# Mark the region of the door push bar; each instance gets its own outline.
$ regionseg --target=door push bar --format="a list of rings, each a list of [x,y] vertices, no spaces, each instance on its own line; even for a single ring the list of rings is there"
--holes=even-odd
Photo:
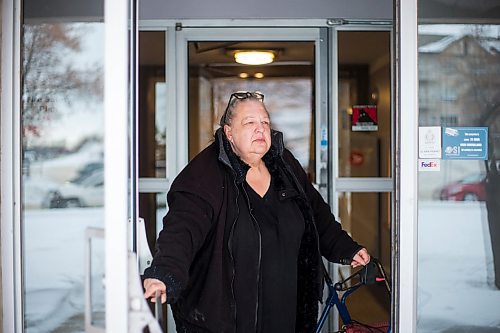
[[[128,292],[129,296],[128,325],[128,333],[142,333],[145,327],[148,327],[150,333],[164,333],[162,328],[163,322],[161,296],[158,292],[156,296],[155,311],[155,316],[153,316],[148,303],[144,296],[139,270],[141,265],[141,257],[146,261],[143,265],[148,265],[147,260],[151,260],[152,258],[148,247],[149,256],[143,253],[138,256],[132,252],[128,252]],[[92,258],[91,253],[92,240],[99,239],[104,239],[104,229],[89,227],[85,233],[85,333],[106,333],[105,327],[99,325],[93,320],[92,311],[92,275],[91,262]],[[146,241],[145,237],[144,222],[141,218],[142,222],[142,231],[138,232],[138,238],[144,237],[141,241]],[[104,278],[100,280],[103,281],[103,290],[104,288]],[[137,248],[144,250],[143,246]],[[112,310],[108,308],[107,311]]]

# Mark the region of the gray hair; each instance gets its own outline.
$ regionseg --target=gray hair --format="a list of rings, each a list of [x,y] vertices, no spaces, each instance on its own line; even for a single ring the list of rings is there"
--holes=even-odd
[[[269,116],[269,113],[263,101],[263,95],[260,97],[254,95],[254,93],[245,93],[248,95],[243,98],[233,98],[234,94],[231,95],[230,99],[226,108],[220,120],[219,124],[222,128],[225,125],[230,125],[234,114],[234,111],[239,104],[243,102],[252,101],[260,102]]]

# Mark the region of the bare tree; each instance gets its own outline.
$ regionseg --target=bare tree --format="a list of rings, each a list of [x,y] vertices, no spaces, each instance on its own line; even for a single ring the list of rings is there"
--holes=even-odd
[[[486,176],[486,204],[494,264],[495,280],[496,287],[500,289],[500,174],[499,170],[500,162],[500,55],[498,47],[499,43],[498,37],[486,37],[480,25],[472,34],[464,37],[442,54],[442,66],[454,65],[454,76],[458,79],[453,83],[458,95],[458,104],[462,108],[460,126],[470,126],[487,127],[489,131],[488,140],[488,158],[485,162]]]
[[[61,110],[57,110],[57,106],[62,104],[57,102],[62,101],[70,105],[76,97],[80,100],[97,98],[102,100],[102,66],[95,64],[90,68],[85,68],[71,61],[71,57],[81,51],[81,44],[82,36],[89,29],[82,24],[77,25],[73,24],[56,23],[54,24],[25,24],[23,33],[22,100],[22,113],[24,144],[28,146],[30,138],[40,135],[44,124],[58,117]]]

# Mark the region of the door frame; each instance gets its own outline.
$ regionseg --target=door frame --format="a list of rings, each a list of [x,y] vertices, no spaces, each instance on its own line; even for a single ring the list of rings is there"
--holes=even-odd
[[[135,216],[130,215],[134,210],[130,198],[134,198],[137,194],[131,192],[136,188],[131,182],[136,182],[129,178],[130,167],[135,160],[128,152],[134,149],[131,144],[131,138],[133,134],[129,120],[135,111],[131,102],[136,100],[129,93],[136,83],[132,82],[134,75],[129,76],[130,65],[135,59],[130,55],[136,51],[136,46],[132,44],[136,39],[135,31],[128,28],[136,26],[133,21],[136,17],[129,17],[129,3],[118,0],[104,0],[105,43],[104,94],[104,192],[105,270],[105,278],[106,282],[105,295],[106,308],[105,312],[106,332],[128,332],[131,322],[129,317],[130,309],[130,280],[128,255],[131,250],[128,219],[135,221]]]
[[[0,163],[0,197],[1,259],[0,263],[1,273],[2,313],[2,326],[0,330],[7,332],[23,332],[23,308],[22,287],[23,289],[21,242],[21,209],[20,205],[21,199],[21,124],[20,103],[21,79],[20,75],[21,43],[21,0],[4,0],[1,4],[1,80],[0,144],[1,148]]]
[[[338,59],[339,48],[338,41],[338,32],[352,31],[375,32],[380,31],[389,32],[391,36],[390,41],[393,37],[392,35],[393,28],[391,22],[379,21],[367,22],[369,21],[353,22],[339,20],[333,27],[329,28],[330,55],[329,59],[330,85],[331,89],[330,96],[332,96],[329,107],[331,111],[328,130],[329,134],[329,164],[328,168],[329,180],[328,200],[333,212],[340,212],[339,201],[339,196],[342,192],[361,193],[388,193],[391,198],[391,203],[394,203],[394,184],[395,164],[394,145],[395,135],[394,121],[391,122],[391,146],[390,150],[391,158],[391,173],[390,177],[339,177],[339,125],[338,121],[340,112],[338,102],[339,98],[338,93],[339,86]],[[327,267],[331,275],[336,279],[338,278],[338,264],[328,263]],[[335,330],[338,330],[339,320],[338,315],[335,311],[335,315],[329,319],[329,326]],[[392,231],[395,227],[395,218],[394,204],[391,204],[390,216],[391,226],[391,240],[393,240]],[[395,112],[393,97],[395,92],[391,89],[390,119],[393,120]],[[393,67],[393,48],[391,43],[390,58],[391,82],[394,82]],[[396,302],[394,293],[391,297],[391,314],[398,310],[393,306]],[[394,247],[391,245],[391,258],[395,257]],[[393,285],[397,282],[393,277],[392,283]],[[334,214],[339,220],[339,213]]]
[[[315,126],[316,186],[327,202],[329,202],[334,212],[338,211],[338,191],[359,192],[394,192],[393,169],[390,177],[382,178],[339,178],[336,155],[338,148],[337,129],[338,125],[337,80],[337,31],[392,31],[392,26],[385,22],[374,24],[367,22],[347,24],[344,20],[341,25],[333,27],[329,26],[303,27],[299,26],[270,28],[265,26],[265,21],[260,21],[260,25],[249,27],[229,26],[216,28],[199,26],[192,22],[193,26],[185,27],[180,23],[176,23],[175,34],[175,49],[176,69],[175,76],[169,79],[175,81],[177,113],[176,129],[178,141],[175,143],[178,150],[176,162],[170,161],[167,165],[175,164],[176,174],[188,163],[188,118],[187,114],[188,98],[187,70],[188,66],[187,43],[191,41],[214,41],[247,40],[314,41],[316,46],[315,57]],[[335,311],[329,322],[330,329],[338,329],[338,321]],[[394,129],[391,125],[391,155],[394,156]],[[327,155],[324,150],[322,137],[327,137]],[[330,274],[336,275],[337,271],[334,266],[330,266]],[[391,104],[391,114],[394,114],[393,102]],[[395,216],[393,210],[390,216]]]
[[[395,310],[393,319],[395,332],[416,331],[417,231],[417,171],[416,166],[418,110],[417,39],[417,1],[407,1],[395,0],[395,61],[393,71],[395,77],[394,84],[395,120],[395,171],[393,175],[395,186],[395,215],[393,243],[393,252],[394,290],[393,297]],[[19,149],[19,104],[20,32],[20,0],[4,0],[2,4],[2,63],[1,134],[1,231],[2,279],[3,331],[18,332],[22,324],[20,243],[20,209],[18,204],[20,200],[20,166],[18,153]],[[265,22],[274,26],[328,26],[324,19],[313,20],[207,20],[194,22],[206,26],[259,26]],[[141,22],[143,26],[167,26],[175,30],[175,20],[162,21]],[[407,124],[403,131],[402,124]]]
[[[320,45],[326,41],[320,37],[320,28],[314,27],[309,27],[305,28],[301,27],[226,27],[226,29],[204,27],[194,27],[180,28],[177,26],[175,37],[177,42],[175,46],[176,52],[175,56],[177,61],[175,83],[176,81],[177,111],[177,118],[176,127],[178,140],[176,146],[178,149],[174,168],[178,174],[188,162],[188,117],[187,113],[188,107],[188,57],[187,46],[189,41],[229,41],[233,40],[246,41],[313,41],[318,49],[320,49]],[[322,115],[326,118],[327,110],[327,104],[323,99],[327,97],[321,97],[315,100],[315,107],[316,111],[315,122],[320,121]],[[318,79],[315,84],[316,91],[321,91],[321,86],[322,78],[326,73],[319,71],[321,58],[321,52],[315,51],[315,74]],[[316,130],[316,135],[319,135],[317,125]]]
[[[395,255],[393,255],[394,279],[397,283],[393,288],[395,312],[393,320],[395,332],[416,331],[417,311],[417,277],[418,253],[417,248],[418,224],[418,187],[417,183],[418,175],[417,167],[418,157],[418,52],[417,1],[409,1],[395,0],[395,62],[393,71],[395,76],[394,85],[396,110],[395,125],[396,130],[395,155],[396,160],[395,189],[395,226],[393,237]]]
[[[315,100],[315,136],[319,138],[320,123],[328,121],[328,85],[328,73],[320,69],[327,65],[327,52],[326,45],[328,41],[325,34],[327,28],[309,27],[229,27],[225,29],[205,27],[194,27],[182,28],[177,25],[175,32],[175,51],[176,67],[175,78],[169,78],[177,83],[171,88],[176,90],[176,107],[177,118],[175,130],[177,139],[176,144],[177,152],[175,161],[167,161],[167,169],[174,170],[177,175],[188,163],[188,141],[189,137],[188,120],[188,42],[193,41],[274,41],[306,41],[315,43],[315,89],[317,93]],[[319,162],[320,145],[317,141],[315,145],[316,163],[316,183],[320,182],[320,170],[327,168],[327,161]],[[169,174],[172,180],[175,175]]]
[[[128,128],[128,49],[128,3],[117,0],[106,0],[106,31],[105,104],[106,177],[105,190],[105,227],[113,232],[108,232],[105,245],[106,257],[106,280],[113,282],[106,284],[106,326],[109,331],[124,332],[128,330],[129,297],[128,288],[128,206]],[[24,286],[22,248],[22,231],[21,206],[22,202],[21,177],[22,172],[21,165],[22,154],[21,135],[21,56],[22,0],[4,0],[1,4],[1,88],[0,139],[1,153],[0,157],[1,183],[0,203],[1,229],[1,292],[2,296],[1,331],[10,332],[24,332],[24,315],[23,294]]]

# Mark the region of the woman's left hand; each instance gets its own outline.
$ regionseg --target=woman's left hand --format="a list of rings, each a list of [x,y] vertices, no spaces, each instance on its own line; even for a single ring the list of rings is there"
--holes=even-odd
[[[351,267],[355,268],[360,266],[364,266],[369,263],[370,259],[370,256],[366,248],[363,248],[357,252],[354,256],[351,263]]]

